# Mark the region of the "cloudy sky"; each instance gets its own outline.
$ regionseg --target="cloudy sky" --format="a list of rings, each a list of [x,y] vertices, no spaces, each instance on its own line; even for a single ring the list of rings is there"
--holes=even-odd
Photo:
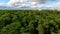
[[[0,9],[56,9],[60,10],[60,0],[0,0]]]

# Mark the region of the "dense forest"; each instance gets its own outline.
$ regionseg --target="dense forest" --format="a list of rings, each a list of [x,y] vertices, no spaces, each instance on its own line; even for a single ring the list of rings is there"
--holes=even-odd
[[[60,11],[54,10],[0,10],[0,34],[60,34]]]

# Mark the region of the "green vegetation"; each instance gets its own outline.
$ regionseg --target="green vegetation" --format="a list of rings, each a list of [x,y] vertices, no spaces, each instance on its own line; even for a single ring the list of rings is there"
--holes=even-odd
[[[54,10],[40,10],[42,11],[36,10],[0,10],[0,34],[60,34],[60,11]]]

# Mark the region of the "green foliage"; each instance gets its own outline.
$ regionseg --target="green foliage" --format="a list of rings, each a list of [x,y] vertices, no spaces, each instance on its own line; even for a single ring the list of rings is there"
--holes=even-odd
[[[60,11],[54,10],[40,10],[42,11],[36,10],[0,10],[0,34],[60,34]]]
[[[13,23],[9,24],[11,25],[6,25],[2,30],[2,34],[18,34],[19,32],[19,30],[18,30],[20,26],[20,23],[19,22],[15,22]]]

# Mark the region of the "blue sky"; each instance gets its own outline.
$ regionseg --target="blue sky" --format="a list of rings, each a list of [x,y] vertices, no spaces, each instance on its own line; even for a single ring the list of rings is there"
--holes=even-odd
[[[50,7],[54,9],[60,8],[60,0],[53,0],[53,1],[52,0],[43,0],[43,1],[42,0],[35,0],[35,1],[40,1],[40,2],[27,2],[31,0],[0,0],[0,6],[1,8],[0,9],[4,9],[4,8],[7,9],[9,8],[12,9],[13,7],[14,9],[19,9],[20,8],[21,9],[21,7],[24,7],[24,8],[27,7],[27,10],[28,8],[34,8],[35,9],[35,8],[41,9],[42,6],[43,8],[47,8],[47,7],[49,8]],[[32,1],[32,0],[31,1]]]
[[[9,0],[0,0],[0,3],[5,3],[9,2]]]

